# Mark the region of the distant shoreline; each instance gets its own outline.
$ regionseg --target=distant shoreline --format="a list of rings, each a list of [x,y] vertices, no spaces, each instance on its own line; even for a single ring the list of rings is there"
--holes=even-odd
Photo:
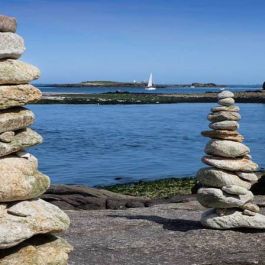
[[[82,94],[76,93],[72,94],[64,93],[43,93],[42,99],[35,104],[100,104],[104,105],[111,104],[158,104],[181,103],[216,103],[217,93],[213,93],[173,94],[140,93],[123,93],[117,92],[113,93],[109,92],[110,93],[94,94]],[[261,91],[247,92],[239,92],[235,93],[235,98],[236,102],[241,103],[265,103],[265,91],[259,90]]]
[[[124,87],[143,88],[147,86],[147,83],[143,82],[125,82],[105,81],[88,81],[84,82],[76,83],[56,84],[37,84],[37,86],[42,87],[63,87],[61,88],[74,87],[78,88],[85,87],[97,88],[108,87],[116,87],[114,88]],[[192,87],[196,88],[207,87],[226,87],[226,85],[220,85],[213,83],[203,83],[195,82],[197,83],[185,84],[157,84],[154,86],[158,88],[179,87]]]

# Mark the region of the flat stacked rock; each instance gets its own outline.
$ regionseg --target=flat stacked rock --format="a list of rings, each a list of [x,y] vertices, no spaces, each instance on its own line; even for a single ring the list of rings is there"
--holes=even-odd
[[[207,211],[202,215],[201,222],[206,227],[218,229],[247,228],[252,228],[265,229],[265,216],[259,213],[259,207],[253,203],[254,196],[250,190],[251,186],[257,182],[260,176],[258,173],[258,165],[251,160],[250,149],[243,143],[244,137],[238,132],[240,116],[239,111],[239,107],[235,105],[234,94],[229,91],[222,91],[218,96],[218,106],[213,107],[207,119],[211,122],[209,126],[212,130],[202,132],[203,136],[211,138],[205,148],[206,155],[201,160],[208,166],[199,170],[197,174],[197,178],[203,187],[198,190],[197,199],[205,208],[214,208]]]
[[[37,101],[41,98],[41,91],[28,83],[39,77],[40,73],[39,69],[31,65],[14,59],[19,58],[25,50],[23,38],[16,34],[16,19],[4,16],[0,16],[0,137],[0,249],[0,265],[22,264],[25,265],[29,264],[40,265],[67,264],[68,253],[73,249],[67,242],[55,236],[47,237],[43,240],[42,234],[47,234],[61,232],[65,231],[69,227],[70,221],[67,215],[56,206],[44,201],[38,198],[50,187],[50,178],[38,171],[38,162],[36,158],[24,150],[26,148],[42,143],[42,137],[36,132],[28,127],[33,124],[35,117],[31,111],[23,106],[29,103]],[[34,240],[29,239],[34,236]],[[43,251],[47,251],[46,255]]]

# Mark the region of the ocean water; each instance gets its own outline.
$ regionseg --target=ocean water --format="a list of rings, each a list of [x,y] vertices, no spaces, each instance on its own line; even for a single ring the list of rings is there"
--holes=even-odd
[[[200,132],[208,128],[207,114],[213,104],[204,103],[182,104],[126,105],[32,105],[28,107],[36,113],[37,120],[33,126],[44,138],[44,143],[28,150],[38,157],[40,170],[50,176],[54,183],[85,184],[92,186],[129,182],[140,180],[150,180],[174,176],[175,177],[192,176],[203,165],[200,161],[207,139],[200,136]],[[240,104],[242,118],[240,131],[246,138],[246,143],[251,149],[253,159],[265,168],[265,104]]]
[[[69,87],[65,88],[61,87],[39,87],[42,92],[53,93],[78,93],[93,94],[113,92],[117,91],[135,93],[163,93],[167,94],[184,93],[199,93],[212,92],[216,92],[220,91],[220,87],[212,88],[203,87],[201,88],[179,87],[162,88],[158,88],[154,91],[148,91],[143,88],[114,87],[103,87],[93,88],[85,87],[81,88],[75,87]],[[262,87],[259,85],[231,85],[226,88],[232,91],[243,91],[250,90],[250,91],[259,89]]]

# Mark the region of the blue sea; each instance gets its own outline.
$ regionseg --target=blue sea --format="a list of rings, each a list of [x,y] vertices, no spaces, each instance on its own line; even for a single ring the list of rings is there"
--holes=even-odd
[[[43,144],[30,149],[31,153],[38,157],[40,170],[50,176],[54,183],[86,184],[91,186],[130,182],[141,180],[150,180],[169,177],[177,177],[192,176],[204,165],[200,162],[207,139],[201,136],[200,132],[208,128],[207,114],[213,104],[207,103],[181,103],[179,104],[116,105],[29,105],[36,115],[37,119],[33,127],[45,138]],[[250,147],[253,158],[261,167],[265,167],[265,104],[239,104],[242,116],[240,132],[246,137],[245,143]]]

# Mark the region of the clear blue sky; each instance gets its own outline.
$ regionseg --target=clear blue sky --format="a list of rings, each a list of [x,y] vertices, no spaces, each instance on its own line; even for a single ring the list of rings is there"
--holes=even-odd
[[[199,81],[236,84],[241,83],[261,83],[265,78],[265,0],[259,0],[88,0],[1,0],[1,13],[17,17],[18,23],[18,33],[25,38],[27,50],[22,59],[39,66],[42,71],[40,82],[75,82],[87,80],[119,80],[126,81],[147,79],[148,75],[152,71],[157,82],[174,82],[183,83]]]

